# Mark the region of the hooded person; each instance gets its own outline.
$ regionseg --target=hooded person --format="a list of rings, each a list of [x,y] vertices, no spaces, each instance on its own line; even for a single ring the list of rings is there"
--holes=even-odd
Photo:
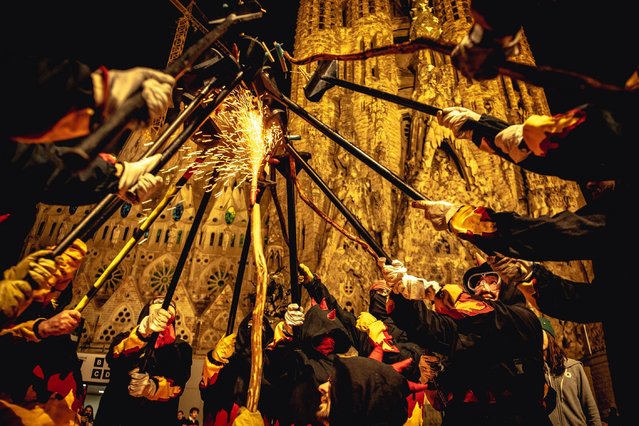
[[[337,358],[334,363],[334,372],[330,379],[320,386],[320,391],[322,395],[318,418],[324,425],[339,426],[343,425],[356,426],[402,426],[408,419],[407,397],[410,392],[407,380],[391,366],[372,359],[356,356],[358,357]]]
[[[393,318],[402,329],[411,330],[410,338],[421,346],[447,357],[447,364],[437,377],[437,384],[443,397],[443,426],[474,424],[479,425],[548,425],[549,421],[543,406],[544,383],[541,327],[535,313],[526,306],[524,297],[520,292],[512,290],[484,265],[472,268],[465,275],[465,286],[448,284],[442,287],[437,283],[408,275],[404,266],[399,263],[383,266],[385,278],[393,290],[391,297],[394,303]],[[418,304],[423,306],[424,297],[434,302],[435,309],[417,309]],[[474,289],[474,295],[465,292],[463,288]]]
[[[174,324],[176,313],[175,303],[172,301],[168,310],[162,309],[163,297],[156,297],[149,301],[140,312],[137,326],[129,332],[120,333],[113,339],[106,358],[111,371],[111,377],[103,395],[95,421],[95,426],[134,425],[144,424],[163,425],[173,425],[180,397],[190,376],[192,360],[192,349],[188,343],[176,337]],[[140,371],[146,346],[154,333],[159,333],[154,349],[145,363],[146,371]]]
[[[426,354],[426,350],[410,340],[407,333],[396,325],[390,314],[388,306],[391,289],[385,280],[375,280],[368,291],[370,296],[368,312],[361,312],[358,317],[357,324],[358,329],[367,333],[375,344],[381,343],[383,350],[385,345],[393,346],[382,351],[382,362],[391,364],[411,357],[413,363],[401,372],[407,379],[416,381],[420,378],[419,364],[422,356]]]
[[[204,404],[203,425],[232,425],[239,414],[242,407],[246,405],[248,388],[250,380],[251,362],[251,346],[252,312],[249,312],[239,324],[237,334],[233,333],[220,339],[214,348],[207,353],[200,383],[200,394]],[[263,376],[261,382],[260,398],[258,408],[262,416],[268,421],[277,417],[281,403],[277,397],[277,392],[268,380],[268,371],[271,365],[271,349],[267,346],[274,339],[274,331],[271,324],[275,319],[264,316],[262,330],[263,356]]]

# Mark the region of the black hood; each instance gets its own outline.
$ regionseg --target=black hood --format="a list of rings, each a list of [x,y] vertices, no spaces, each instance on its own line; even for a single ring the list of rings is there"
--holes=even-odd
[[[323,307],[321,303],[311,307],[305,314],[304,322],[301,328],[301,345],[307,353],[313,353],[315,348],[323,336],[330,335],[335,341],[335,353],[344,353],[349,349],[352,344],[345,327],[337,317],[334,310],[330,310]]]
[[[360,357],[338,358],[334,362],[335,376],[331,383],[331,402],[329,419],[331,426],[402,426],[408,418],[407,396],[409,392],[408,384],[405,378],[388,365],[372,359]]]
[[[372,315],[377,319],[384,321],[390,317],[386,310],[386,304],[388,296],[385,296],[375,291],[370,291],[369,307],[368,312]]]
[[[250,360],[251,356],[251,341],[252,319],[252,312],[249,312],[238,326],[235,347],[235,355],[246,358]],[[262,346],[265,347],[274,339],[274,332],[271,323],[272,321],[266,316],[264,316],[262,322]]]
[[[507,284],[502,279],[498,299],[500,302],[511,305],[516,304],[526,304],[526,300],[522,293],[518,290],[516,286]],[[490,272],[494,272],[490,265],[486,261],[480,265],[470,268],[465,273],[462,280],[462,285],[465,291],[471,294],[475,294],[469,290],[468,283],[468,278],[475,274]]]

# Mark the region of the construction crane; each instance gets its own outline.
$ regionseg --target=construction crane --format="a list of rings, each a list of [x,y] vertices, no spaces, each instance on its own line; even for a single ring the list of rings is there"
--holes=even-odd
[[[195,1],[191,1],[186,8],[179,0],[170,0],[173,5],[183,14],[178,20],[175,34],[167,63],[167,66],[180,57],[184,49],[189,29],[192,25],[198,31],[204,34],[210,32],[198,19],[193,16],[193,6],[197,7]],[[164,124],[166,117],[166,113],[153,121],[149,130],[152,135],[157,135]],[[229,50],[223,44],[218,41],[214,45],[226,53],[230,54]]]

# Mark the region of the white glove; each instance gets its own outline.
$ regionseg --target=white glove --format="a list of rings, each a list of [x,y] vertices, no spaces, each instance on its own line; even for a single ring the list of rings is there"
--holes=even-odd
[[[147,173],[140,178],[137,183],[128,191],[124,193],[123,198],[127,201],[133,204],[140,204],[150,199],[163,185],[163,181],[162,177],[153,175],[149,173]]]
[[[526,159],[531,153],[523,138],[523,124],[515,124],[517,125],[512,125],[504,129],[496,135],[494,142],[496,146],[509,156],[516,164]]]
[[[139,368],[135,368],[135,369],[129,372],[131,378],[130,383],[128,387],[129,394],[134,397],[141,397],[150,398],[155,394],[157,390],[157,386],[154,380],[152,380],[148,373],[140,373]]]
[[[304,325],[303,324],[305,317],[302,306],[301,308],[297,303],[292,303],[287,306],[287,310],[284,316],[285,323],[285,327],[288,333],[292,335],[293,327]]]
[[[151,172],[161,159],[162,154],[156,154],[154,155],[135,162],[128,162],[124,161],[119,163],[123,168],[122,172],[121,172],[118,184],[118,194],[122,199],[127,199],[126,193],[136,184],[137,184],[141,177]]]
[[[531,280],[532,274],[533,262],[525,260],[499,256],[488,256],[487,261],[493,270],[500,276],[502,280],[508,284],[512,284],[516,285]]]
[[[418,200],[420,201],[413,201],[411,204],[412,207],[423,209],[426,220],[427,219],[432,223],[434,228],[439,231],[448,229],[448,223],[454,214],[458,211],[460,206],[444,201]]]
[[[405,274],[400,282],[397,283],[393,289],[394,292],[400,294],[405,298],[411,300],[416,300],[433,299],[435,294],[441,289],[440,285],[435,281],[430,281],[407,274]]]
[[[168,109],[172,98],[172,90],[176,80],[172,76],[150,68],[136,67],[126,70],[108,70],[108,94],[105,94],[102,77],[98,74],[94,73],[93,79],[94,93],[97,105],[101,105],[106,101],[105,113],[110,116],[121,104],[142,87],[142,95],[148,108],[150,121],[159,117]]]
[[[474,122],[478,122],[481,116],[480,114],[462,107],[449,107],[442,110],[438,111],[436,116],[439,124],[450,129],[455,137],[458,139],[472,139],[472,135],[473,131],[471,126],[468,125],[464,126],[469,121]]]
[[[401,280],[403,276],[407,271],[407,269],[401,261],[396,259],[392,261],[391,265],[387,265],[384,258],[378,259],[378,263],[382,268],[382,274],[385,281],[392,287]]]
[[[144,317],[138,326],[138,333],[145,338],[150,336],[152,333],[156,332],[158,333],[163,331],[168,325],[171,315],[167,310],[160,308],[159,309],[152,311],[149,315]]]

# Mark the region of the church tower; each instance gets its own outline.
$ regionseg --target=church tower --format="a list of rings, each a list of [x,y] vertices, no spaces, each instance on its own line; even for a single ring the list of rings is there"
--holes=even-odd
[[[448,129],[439,126],[435,117],[366,95],[335,86],[327,91],[318,103],[305,99],[304,88],[318,63],[292,66],[290,98],[430,199],[490,206],[497,210],[511,210],[524,215],[536,216],[577,209],[584,201],[574,183],[525,171],[496,157],[481,151],[468,141],[456,140]],[[289,113],[289,133],[300,135],[296,148],[311,153],[310,164],[390,256],[404,261],[410,273],[443,283],[459,283],[465,270],[472,265],[476,248],[449,233],[435,231],[418,210],[411,209],[408,197],[294,113]],[[456,44],[470,27],[469,0],[300,0],[295,38],[294,57],[301,58],[320,53],[348,54],[425,36]],[[530,114],[550,114],[543,89],[502,76],[490,81],[474,82],[462,76],[452,65],[448,56],[429,50],[421,50],[410,54],[389,54],[356,61],[338,61],[338,78],[437,107],[460,106],[499,117],[512,123],[520,123]],[[372,256],[298,201],[297,225],[299,259],[320,276],[341,304],[357,314],[368,307],[368,291],[370,284],[381,276]],[[576,324],[552,319],[569,355],[590,365],[600,407],[609,407],[613,400],[600,324]],[[346,221],[310,179],[300,172],[299,177],[307,194],[335,222],[354,232]],[[592,273],[588,262],[548,262],[547,266],[560,275],[579,281],[590,281]],[[524,36],[521,54],[514,60],[534,65],[533,54]]]

